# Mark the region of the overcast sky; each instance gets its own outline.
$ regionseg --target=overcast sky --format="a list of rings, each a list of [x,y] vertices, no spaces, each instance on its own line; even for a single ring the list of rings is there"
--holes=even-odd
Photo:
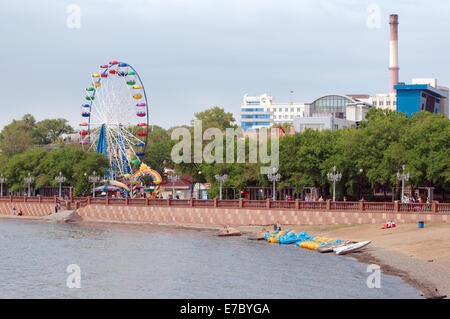
[[[73,1],[53,0],[26,1],[16,0],[3,0],[0,7],[1,45],[1,106],[0,128],[27,113],[32,113],[37,119],[65,117],[76,127],[81,120],[80,106],[84,101],[84,89],[90,84],[90,75],[97,72],[99,65],[114,59],[130,63],[140,73],[149,97],[151,123],[167,127],[189,123],[195,112],[217,105],[237,115],[244,94],[255,95],[267,93],[275,97],[275,102],[288,102],[291,89],[294,93],[293,100],[297,102],[307,102],[318,96],[329,93],[384,93],[388,91],[389,14],[399,14],[399,49],[400,81],[410,82],[412,77],[437,77],[440,85],[450,86],[449,57],[450,1],[421,1],[291,0],[122,0]],[[78,4],[81,10],[80,28],[68,28],[67,5]],[[375,4],[380,10],[381,23],[377,29],[372,9]]]

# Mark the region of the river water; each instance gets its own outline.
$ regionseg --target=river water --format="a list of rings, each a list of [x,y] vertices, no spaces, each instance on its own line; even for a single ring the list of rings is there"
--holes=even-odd
[[[0,298],[420,298],[420,292],[397,277],[381,274],[381,288],[369,289],[366,284],[367,277],[372,273],[367,273],[367,265],[348,257],[317,253],[290,245],[269,244],[264,241],[250,241],[243,237],[218,238],[214,236],[214,232],[168,228],[157,226],[102,224],[64,224],[45,221],[0,219]],[[81,288],[67,288],[66,280],[75,273],[67,272],[67,267],[72,264],[79,265]]]

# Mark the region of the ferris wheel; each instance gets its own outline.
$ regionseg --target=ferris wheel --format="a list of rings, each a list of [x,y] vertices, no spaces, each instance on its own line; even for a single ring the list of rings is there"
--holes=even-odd
[[[85,99],[81,112],[82,119],[80,132],[82,145],[85,150],[94,151],[103,154],[108,159],[107,178],[111,180],[120,178],[127,174],[132,174],[131,165],[140,163],[142,158],[145,154],[145,149],[147,144],[149,119],[147,98],[144,87],[139,75],[132,66],[124,62],[110,61],[109,64],[101,65],[98,73],[91,74],[91,86],[86,88]]]

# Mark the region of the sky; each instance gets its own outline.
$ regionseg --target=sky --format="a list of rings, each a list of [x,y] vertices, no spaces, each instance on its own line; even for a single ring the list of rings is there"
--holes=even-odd
[[[287,102],[291,98],[290,91],[294,91],[292,100],[299,103],[308,102],[324,94],[388,93],[389,30],[389,14],[399,14],[399,51],[400,81],[410,83],[412,77],[437,77],[439,85],[450,86],[450,66],[448,61],[450,20],[450,1],[398,0],[393,1],[319,0],[96,0],[83,1],[43,0],[37,1],[3,0],[0,9],[0,55],[1,71],[0,128],[29,112],[39,120],[46,118],[66,118],[76,129],[81,121],[80,105],[84,103],[85,88],[89,86],[92,73],[97,73],[100,65],[115,60],[130,63],[140,74],[148,96],[150,109],[150,123],[166,127],[187,124],[194,118],[194,113],[217,105],[234,114],[237,119],[244,94],[255,95],[266,93],[274,97],[274,102]],[[80,9],[79,20],[74,13],[70,4]]]

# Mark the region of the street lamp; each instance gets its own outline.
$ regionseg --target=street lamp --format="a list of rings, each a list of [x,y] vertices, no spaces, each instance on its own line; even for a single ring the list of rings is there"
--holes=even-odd
[[[100,180],[100,176],[96,175],[96,173],[97,172],[93,171],[93,174],[88,177],[88,180],[92,183],[93,183],[93,196],[95,199],[95,183],[96,183]]]
[[[58,176],[55,177],[55,181],[59,183],[59,197],[60,199],[62,194],[61,190],[61,186],[63,182],[64,183],[67,179],[67,178],[63,176],[61,171],[60,171]]]
[[[30,184],[34,182],[34,177],[31,176],[29,172],[28,175],[28,176],[24,178],[24,180],[28,185],[28,196],[31,196],[30,185]]]
[[[335,200],[335,183],[340,181],[342,177],[342,175],[340,172],[336,172],[336,166],[334,166],[333,169],[333,173],[328,173],[327,176],[329,180],[333,182],[333,203]]]
[[[216,176],[215,174],[215,178],[220,184],[220,200],[222,200],[222,184],[228,177],[228,175],[226,174],[222,175],[222,176],[217,174]]]
[[[1,194],[0,196],[3,196],[3,185],[7,180],[8,179],[4,177],[3,173],[1,173],[0,181],[1,187]]]
[[[277,168],[273,167],[272,170],[273,170],[273,174],[269,173],[270,174],[267,174],[269,181],[273,182],[273,199],[275,202],[276,198],[276,182],[277,182],[281,179],[281,175],[279,173],[275,174],[277,170]]]
[[[172,199],[176,198],[175,197],[175,184],[179,179],[180,177],[177,175],[169,175],[168,177],[169,179],[172,183]]]
[[[362,178],[363,170],[361,167],[359,171],[360,173],[360,182],[359,189],[360,187],[359,193],[359,197],[361,201],[362,197]]]
[[[409,180],[410,176],[410,174],[408,171],[405,175],[405,165],[402,165],[402,173],[398,172],[397,173],[397,179],[400,181],[402,181],[401,201],[402,203],[404,200],[404,182]]]

